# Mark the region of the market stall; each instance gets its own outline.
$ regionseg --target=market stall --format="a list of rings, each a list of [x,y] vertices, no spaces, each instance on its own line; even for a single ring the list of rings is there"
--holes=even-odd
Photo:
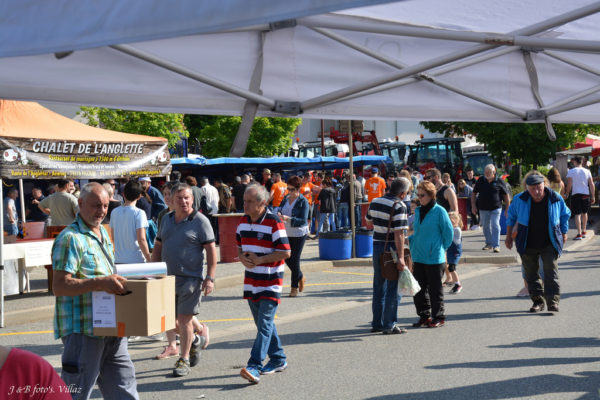
[[[118,178],[126,176],[163,176],[168,174],[171,169],[166,139],[148,136],[127,134],[88,126],[57,114],[35,103],[0,100],[0,150],[2,154],[0,161],[0,176],[5,179],[18,180],[22,189],[22,179],[97,179]],[[51,263],[52,238],[34,237],[23,239],[4,236],[3,226],[0,226],[0,327],[4,327],[4,266],[6,260],[17,260],[19,267],[19,277],[27,267]],[[4,213],[2,201],[0,203],[0,214]],[[2,194],[4,184],[0,185],[0,198]]]

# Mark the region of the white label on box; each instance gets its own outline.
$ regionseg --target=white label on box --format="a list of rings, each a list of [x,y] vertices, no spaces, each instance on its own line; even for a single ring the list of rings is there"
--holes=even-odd
[[[116,327],[116,318],[115,295],[102,291],[94,291],[92,294],[93,320],[93,328],[112,328]]]

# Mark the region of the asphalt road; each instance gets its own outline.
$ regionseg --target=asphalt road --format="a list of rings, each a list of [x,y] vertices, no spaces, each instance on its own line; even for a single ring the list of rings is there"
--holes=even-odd
[[[152,358],[160,352],[162,343],[135,342],[130,345],[141,399],[415,399],[597,399],[600,394],[600,341],[596,310],[600,309],[600,238],[594,237],[587,245],[565,255],[559,260],[562,295],[559,313],[528,314],[530,299],[514,297],[522,285],[520,266],[477,265],[461,264],[459,268],[465,289],[459,295],[446,295],[447,324],[440,329],[410,329],[407,334],[387,336],[370,333],[371,266],[339,268],[307,274],[308,284],[305,294],[297,298],[284,298],[278,312],[277,325],[288,359],[289,367],[286,371],[262,378],[258,385],[250,385],[239,376],[239,370],[246,364],[255,333],[248,306],[241,298],[241,286],[218,289],[215,295],[203,300],[200,318],[208,321],[211,331],[211,345],[201,354],[201,363],[185,378],[172,378],[171,372],[175,359],[157,361]],[[46,320],[3,328],[0,341],[3,345],[18,346],[42,355],[56,367],[60,366],[61,345],[49,332],[52,328],[52,313]],[[400,324],[407,327],[417,319],[411,297],[404,297],[398,311]],[[94,391],[94,398],[101,398],[100,392]]]

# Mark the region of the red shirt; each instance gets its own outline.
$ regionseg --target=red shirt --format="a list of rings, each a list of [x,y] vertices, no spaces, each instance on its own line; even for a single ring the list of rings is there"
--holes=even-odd
[[[0,399],[25,399],[29,400],[46,399],[71,400],[69,389],[64,382],[50,364],[41,357],[35,354],[21,349],[13,348],[10,352],[0,371]]]

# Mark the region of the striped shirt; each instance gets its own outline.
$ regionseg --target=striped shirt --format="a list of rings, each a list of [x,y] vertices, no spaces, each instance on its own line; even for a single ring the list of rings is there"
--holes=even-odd
[[[393,231],[400,230],[404,230],[408,229],[407,210],[405,204],[394,196],[393,196],[387,194],[373,200],[370,204],[367,217],[374,224],[374,231],[373,240],[385,242],[386,238],[389,219],[391,214],[393,214],[390,230],[389,242],[393,242]]]
[[[102,236],[101,241],[84,222],[78,214],[74,222],[63,230],[55,240],[52,249],[52,263],[54,271],[64,271],[71,274],[75,279],[90,279],[95,277],[106,276],[113,274],[114,255],[112,243],[105,228],[100,226]],[[78,296],[57,296],[55,305],[54,326],[55,339],[74,333],[79,333],[93,337],[92,308],[92,291]],[[105,252],[111,257],[110,261],[105,254]]]
[[[237,246],[244,252],[248,251],[260,256],[272,253],[276,251],[291,251],[284,225],[277,216],[267,211],[254,224],[250,217],[246,215],[241,218],[236,233]],[[273,300],[279,303],[282,289],[284,270],[284,260],[260,265],[251,268],[245,268],[244,287],[244,299],[248,299],[256,302],[265,299]]]

